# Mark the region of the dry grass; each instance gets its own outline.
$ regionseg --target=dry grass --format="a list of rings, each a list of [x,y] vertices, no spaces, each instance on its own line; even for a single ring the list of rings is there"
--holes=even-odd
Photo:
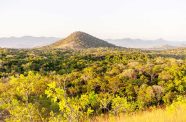
[[[165,109],[155,109],[151,111],[139,112],[135,114],[131,115],[120,115],[120,117],[109,116],[100,117],[96,118],[95,122],[186,122],[186,105],[185,103],[180,105],[172,105],[169,107]]]

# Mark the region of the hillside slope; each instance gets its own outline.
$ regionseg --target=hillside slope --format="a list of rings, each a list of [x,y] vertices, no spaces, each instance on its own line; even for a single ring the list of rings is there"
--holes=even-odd
[[[47,46],[47,47],[51,48],[55,48],[72,49],[84,49],[89,48],[106,47],[116,47],[116,46],[105,41],[92,36],[88,34],[83,32],[78,31],[76,32],[75,32],[70,35],[66,38],[58,41],[52,44]]]

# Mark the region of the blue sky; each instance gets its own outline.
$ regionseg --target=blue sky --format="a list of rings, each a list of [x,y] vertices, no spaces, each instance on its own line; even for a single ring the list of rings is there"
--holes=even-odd
[[[181,40],[186,41],[186,0],[0,0],[0,37],[11,36],[22,36],[26,35],[37,36],[47,36],[64,37],[74,31],[83,31],[91,34],[101,38],[123,38],[128,37],[135,38],[148,39],[152,39],[163,38],[169,40]]]

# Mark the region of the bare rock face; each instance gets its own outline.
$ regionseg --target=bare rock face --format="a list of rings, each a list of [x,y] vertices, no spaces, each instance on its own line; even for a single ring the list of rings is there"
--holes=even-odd
[[[52,48],[56,48],[71,49],[83,49],[90,48],[107,47],[116,47],[116,46],[105,41],[92,36],[86,33],[78,31],[79,32],[75,32],[70,35],[66,38],[58,41],[46,47]]]

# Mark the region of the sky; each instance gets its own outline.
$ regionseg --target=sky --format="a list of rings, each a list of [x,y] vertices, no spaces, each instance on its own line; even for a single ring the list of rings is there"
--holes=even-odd
[[[4,37],[15,36],[19,37],[22,36],[43,36],[64,37],[75,31],[83,31],[103,39],[126,38],[155,39],[161,38],[169,40],[186,41],[186,0],[0,0],[0,37]]]

